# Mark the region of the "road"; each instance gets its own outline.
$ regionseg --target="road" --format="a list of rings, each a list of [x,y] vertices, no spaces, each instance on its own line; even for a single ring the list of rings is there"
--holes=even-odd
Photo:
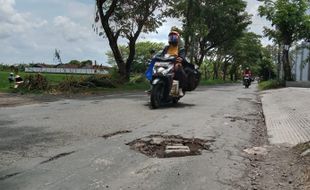
[[[25,190],[48,189],[151,189],[161,190],[202,189],[238,189],[238,183],[242,182],[245,173],[249,162],[243,150],[252,146],[252,131],[260,117],[261,109],[257,101],[258,95],[254,84],[248,89],[243,88],[240,84],[231,84],[209,87],[201,87],[182,98],[178,105],[169,105],[157,110],[149,109],[148,97],[141,93],[130,93],[92,97],[80,99],[64,99],[56,101],[12,107],[4,107],[0,109],[0,189],[13,190],[21,189]],[[201,155],[193,156],[165,158],[150,157],[132,149],[127,143],[152,135],[177,135],[187,138],[199,138],[209,141],[210,150],[202,150]]]

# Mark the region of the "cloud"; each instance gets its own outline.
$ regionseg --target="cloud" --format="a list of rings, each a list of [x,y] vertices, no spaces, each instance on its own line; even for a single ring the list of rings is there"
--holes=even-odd
[[[54,18],[54,25],[56,28],[56,32],[60,32],[63,36],[65,40],[69,42],[73,42],[81,40],[84,40],[90,37],[91,34],[89,29],[76,23],[69,18],[64,16],[58,16]]]
[[[100,63],[104,63],[106,59],[105,53],[110,50],[109,44],[107,39],[103,39],[93,32],[91,26],[94,17],[94,1],[84,0],[5,0],[0,0],[0,42],[2,46],[7,47],[0,50],[0,62],[8,63],[33,62],[40,62],[53,63],[53,53],[56,48],[61,50],[61,55],[64,62],[67,62],[73,59],[84,60],[89,59],[96,60]],[[167,34],[170,30],[171,26],[181,26],[181,23],[175,19],[167,19],[167,23],[158,29],[158,33],[141,34],[139,41],[147,40],[167,43]],[[262,35],[262,27],[266,21],[257,16],[257,9],[258,5],[256,0],[247,0],[248,4],[247,11],[253,15],[253,24],[250,30]],[[127,40],[120,40],[121,43],[127,44]]]
[[[1,3],[0,10],[0,39],[8,38],[14,35],[18,34],[18,35],[22,34],[26,31],[28,31],[34,29],[39,28],[47,24],[47,20],[35,19],[31,17],[33,16],[29,13],[21,13],[17,12],[14,8],[15,2],[15,0],[0,0],[0,5]]]

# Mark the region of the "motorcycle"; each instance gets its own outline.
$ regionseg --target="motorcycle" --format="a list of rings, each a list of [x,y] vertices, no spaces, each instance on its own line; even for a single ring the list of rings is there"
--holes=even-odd
[[[182,93],[180,93],[179,86],[179,82],[174,79],[174,67],[175,57],[162,58],[157,57],[153,67],[152,74],[151,84],[152,86],[151,90],[150,95],[151,108],[155,109],[165,104],[169,103],[173,103],[175,104],[185,95],[186,91],[191,91],[195,89],[198,85],[200,81],[200,74],[196,67],[189,63],[183,63],[183,68],[186,75],[185,85],[182,89]]]
[[[250,77],[247,73],[243,78],[243,86],[244,84],[245,88],[249,88],[249,87],[251,84],[252,79]]]

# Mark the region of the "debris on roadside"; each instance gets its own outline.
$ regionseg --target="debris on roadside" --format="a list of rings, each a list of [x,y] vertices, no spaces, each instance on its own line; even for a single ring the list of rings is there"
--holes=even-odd
[[[263,156],[268,154],[267,146],[262,146],[264,147],[255,147],[244,149],[243,151],[247,153],[247,154],[254,155],[263,155]]]

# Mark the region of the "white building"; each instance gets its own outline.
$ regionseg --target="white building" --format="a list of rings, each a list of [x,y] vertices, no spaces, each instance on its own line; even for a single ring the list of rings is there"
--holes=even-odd
[[[306,47],[310,47],[310,42],[304,42],[297,48],[295,58],[296,59],[292,69],[292,73],[296,81],[310,81],[310,64],[309,60],[310,56],[310,52],[308,48]]]

